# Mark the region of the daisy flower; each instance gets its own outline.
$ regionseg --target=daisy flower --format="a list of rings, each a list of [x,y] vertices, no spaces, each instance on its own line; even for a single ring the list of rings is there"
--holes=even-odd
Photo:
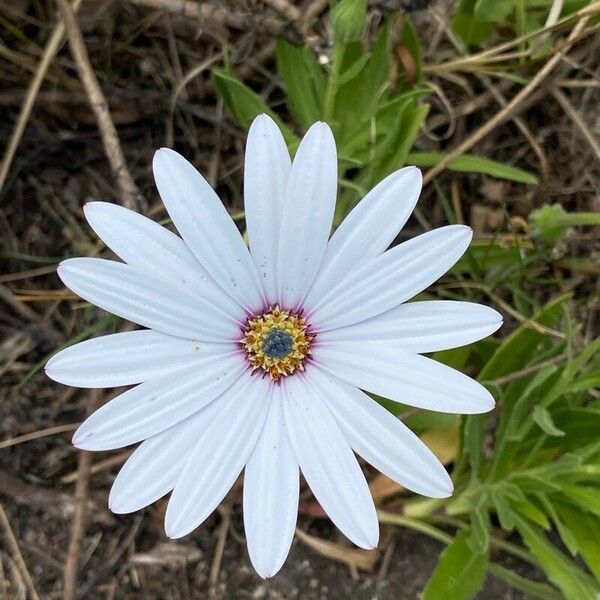
[[[114,204],[93,201],[85,206],[86,219],[97,234],[123,262],[92,258],[72,258],[61,263],[57,271],[64,284],[80,297],[145,329],[103,336],[71,346],[55,355],[46,366],[47,375],[58,382],[84,388],[136,385],[99,408],[76,431],[72,443],[84,450],[107,451],[142,442],[120,470],[110,492],[109,507],[118,514],[138,511],[171,492],[165,519],[166,534],[173,539],[188,535],[212,513],[244,470],[243,511],[249,554],[256,571],[265,578],[279,571],[290,549],[297,517],[300,471],[325,512],[348,539],[364,549],[376,548],[379,533],[375,507],[355,453],[397,482],[416,493],[436,498],[450,496],[454,487],[443,466],[416,435],[366,393],[427,410],[466,414],[489,412],[495,403],[487,389],[463,374],[421,354],[473,343],[497,330],[502,316],[487,306],[457,301],[405,302],[428,287],[453,266],[467,248],[473,234],[468,226],[454,225],[439,228],[387,249],[411,214],[421,190],[421,173],[411,166],[391,174],[364,197],[330,238],[337,188],[337,157],[333,134],[325,123],[314,124],[301,141],[292,163],[278,126],[263,114],[250,127],[246,149],[244,195],[249,249],[215,192],[191,164],[170,148],[156,152],[152,166],[158,191],[181,238],[151,220]]]

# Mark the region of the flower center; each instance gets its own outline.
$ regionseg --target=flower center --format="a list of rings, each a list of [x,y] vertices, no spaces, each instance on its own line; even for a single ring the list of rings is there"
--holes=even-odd
[[[294,341],[291,334],[286,330],[277,328],[273,328],[264,335],[262,341],[262,351],[268,358],[282,359],[289,355],[293,349]]]
[[[303,371],[306,358],[310,355],[310,345],[313,338],[308,331],[309,327],[301,314],[290,311],[282,310],[276,304],[261,315],[250,317],[245,325],[242,338],[240,342],[254,371],[261,369],[270,375],[272,379],[276,381],[283,377],[290,375],[297,370]]]

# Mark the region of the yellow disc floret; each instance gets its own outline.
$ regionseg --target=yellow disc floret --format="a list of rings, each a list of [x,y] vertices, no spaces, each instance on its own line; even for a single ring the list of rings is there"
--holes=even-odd
[[[276,381],[283,377],[293,374],[297,370],[303,371],[306,358],[310,355],[310,345],[312,337],[308,332],[308,326],[306,320],[300,314],[281,309],[276,305],[261,315],[249,318],[244,329],[244,336],[240,341],[254,370],[261,369],[266,372]]]

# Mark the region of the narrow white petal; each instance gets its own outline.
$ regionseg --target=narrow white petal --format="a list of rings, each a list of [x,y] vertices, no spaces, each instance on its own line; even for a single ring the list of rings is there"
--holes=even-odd
[[[54,380],[64,384],[82,388],[96,388],[113,387],[137,384],[152,378],[157,378],[182,366],[200,364],[198,358],[234,350],[231,344],[217,344],[184,339],[164,334],[151,330],[140,330],[102,336],[73,345],[55,354],[47,363],[45,369],[48,376]]]
[[[277,279],[280,303],[289,308],[296,308],[305,296],[316,275],[318,269],[322,261],[332,224],[337,190],[337,157],[335,143],[331,130],[325,123],[316,123],[308,131],[300,143],[291,168],[284,199],[277,260]]]
[[[153,164],[155,181],[161,197],[173,222],[190,249],[206,270],[219,285],[245,308],[252,312],[261,307],[264,303],[262,288],[253,262],[240,234],[217,195],[205,179],[187,160],[172,150],[164,148],[155,153]]]
[[[315,367],[311,372],[311,382],[320,388],[329,408],[334,415],[354,451],[384,474],[405,487],[417,493],[434,498],[442,498],[450,496],[453,490],[452,482],[444,467],[437,458],[421,440],[396,417],[356,387],[341,381]]]
[[[285,418],[291,442],[302,473],[319,503],[334,523],[352,542],[363,548],[372,549],[377,546],[379,534],[378,521],[373,501],[365,478],[344,434],[326,405],[319,391],[310,384],[310,371],[305,378],[301,376],[288,377],[283,383],[285,398],[283,403]]]
[[[56,272],[67,287],[86,300],[107,311],[138,324],[168,334],[189,339],[202,339],[208,341],[231,341],[239,336],[239,323],[221,309],[196,294],[162,278],[122,263],[94,258],[76,258],[63,261]]]
[[[278,301],[276,276],[277,252],[283,200],[291,163],[290,158],[283,136],[274,121],[268,115],[262,114],[253,121],[248,134],[245,157],[244,184],[244,194],[245,212],[250,251],[260,278],[268,303],[273,304]]]
[[[334,329],[358,322],[382,313],[402,303],[427,288],[452,267],[468,247],[473,234],[469,227],[461,225],[453,225],[436,229],[416,237],[393,248],[353,270],[351,274],[321,299],[314,309],[308,307],[310,320],[317,330],[325,330]]]
[[[112,486],[109,497],[109,508],[114,512],[120,514],[135,512],[161,498],[172,490],[197,439],[199,430],[204,426],[202,410],[180,423],[146,440],[133,452],[119,472]]]
[[[344,341],[386,341],[405,351],[420,353],[432,352],[464,346],[489,336],[502,325],[502,316],[492,308],[475,303],[443,300],[418,302],[403,304],[381,314],[361,322],[338,329],[327,331],[319,334],[319,341],[324,343]]]
[[[406,167],[391,174],[372,189],[344,220],[329,241],[324,258],[314,283],[305,301],[307,307],[314,305],[350,272],[362,263],[379,255],[390,245],[410,216],[417,202],[422,186],[422,175],[417,167]]]
[[[218,397],[236,381],[247,367],[243,359],[236,352],[227,354],[223,353],[199,358],[196,365],[183,368],[158,378],[147,381],[119,395],[90,415],[75,432],[73,439],[73,445],[86,450],[109,450],[126,446],[143,440],[172,426],[198,411]]]
[[[194,256],[182,239],[157,223],[137,213],[117,205],[104,202],[90,202],[84,208],[86,218],[99,237],[126,263],[143,271],[154,274],[165,280],[175,281],[180,287],[196,293],[208,301],[224,310],[233,317],[239,319],[245,315],[242,307],[228,296],[214,281]]]
[[[494,403],[493,397],[481,384],[458,371],[443,364],[417,354],[405,352],[386,342],[341,342],[313,345],[313,355],[318,365],[335,376],[364,390],[403,404],[434,411],[463,414],[477,414],[487,412],[493,409]]]
[[[275,386],[268,416],[258,441],[247,463],[244,474],[243,513],[248,549],[251,561],[258,574],[263,577],[271,577],[277,573],[285,561],[292,543],[297,518],[299,495],[299,467],[290,443],[283,413],[281,386]]]
[[[201,524],[214,510],[237,479],[249,457],[263,428],[267,414],[272,391],[271,380],[246,372],[223,396],[203,410],[206,426],[199,430],[196,444],[189,457],[168,504],[165,520],[166,533],[171,539],[185,536]]]

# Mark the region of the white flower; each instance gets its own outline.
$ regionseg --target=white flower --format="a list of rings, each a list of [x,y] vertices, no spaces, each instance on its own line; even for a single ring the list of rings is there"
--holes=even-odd
[[[244,469],[243,509],[250,558],[258,573],[266,578],[278,572],[289,552],[297,517],[300,469],[318,501],[339,529],[359,547],[374,548],[378,542],[378,522],[367,484],[353,451],[409,490],[434,498],[452,494],[452,481],[433,453],[401,422],[361,390],[424,409],[468,414],[489,411],[495,403],[485,387],[459,372],[419,354],[469,344],[494,332],[502,324],[500,314],[487,307],[466,302],[442,301],[405,302],[431,285],[457,261],[471,243],[471,229],[461,225],[446,226],[387,249],[413,210],[421,188],[421,173],[413,166],[399,170],[377,185],[351,212],[329,241],[338,184],[335,141],[328,126],[318,122],[306,133],[292,164],[280,131],[268,116],[257,117],[249,131],[245,162],[245,208],[250,251],[214,191],[192,165],[171,149],[158,150],[153,163],[156,185],[181,239],[149,219],[115,205],[92,201],[84,210],[92,228],[124,263],[92,258],[64,260],[57,270],[65,285],[87,301],[149,329],[109,335],[74,345],[52,357],[45,371],[58,382],[85,388],[136,385],[92,414],[75,433],[72,443],[85,450],[110,450],[142,442],[120,471],[110,493],[109,506],[116,513],[128,513],[143,508],[171,491],[164,528],[173,539],[189,534],[211,514]]]

